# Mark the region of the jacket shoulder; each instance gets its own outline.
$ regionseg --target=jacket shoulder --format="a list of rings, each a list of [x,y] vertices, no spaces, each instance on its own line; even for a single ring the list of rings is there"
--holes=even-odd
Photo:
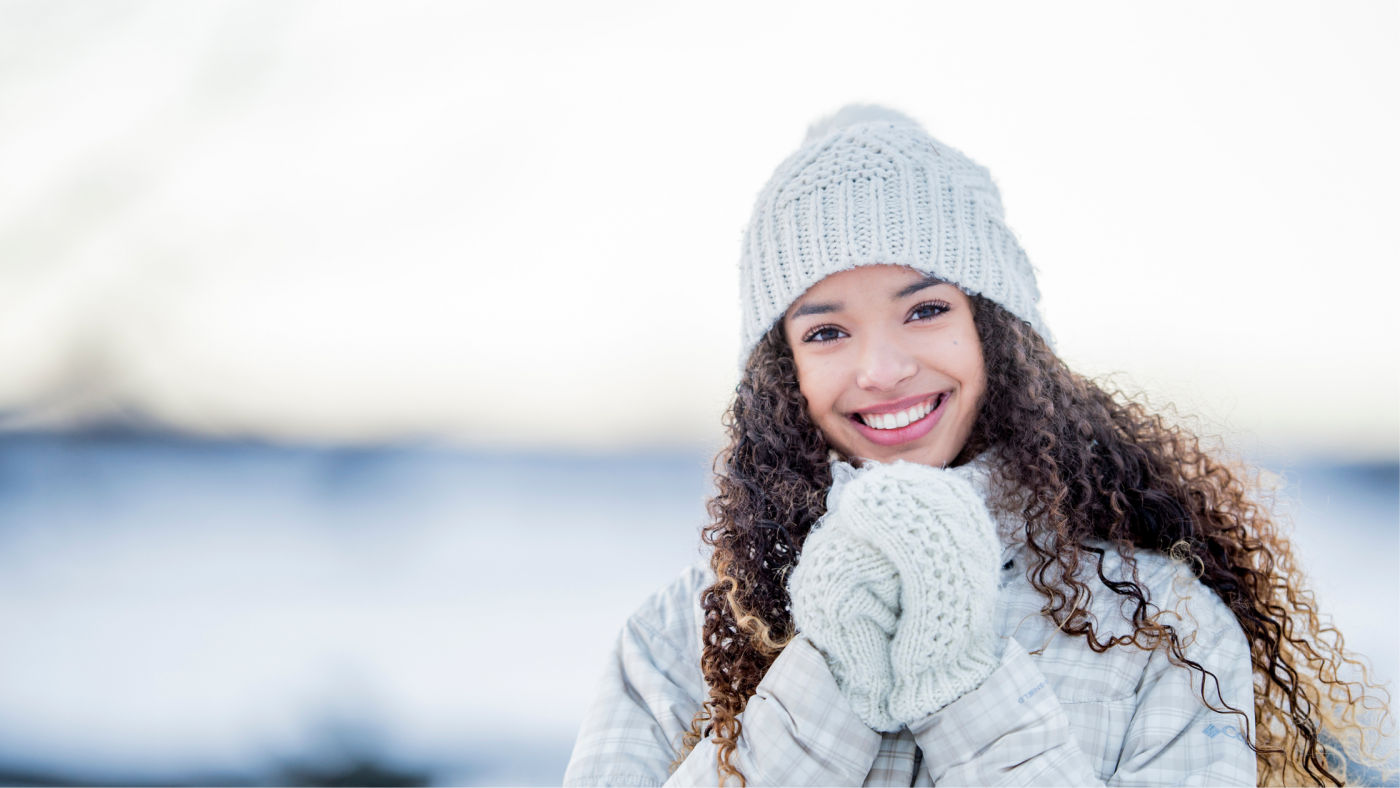
[[[1111,544],[1094,540],[1085,545],[1092,551],[1082,556],[1076,576],[1089,592],[1087,611],[1095,621],[1096,630],[1115,635],[1129,635],[1133,632],[1132,619],[1139,600],[1133,595],[1117,593],[1111,586],[1126,583],[1136,583],[1146,605],[1145,614],[1173,627],[1181,633],[1196,632],[1217,634],[1225,630],[1238,629],[1238,624],[1227,605],[1196,576],[1194,564],[1151,550],[1137,550],[1127,559]],[[1046,600],[1030,583],[1031,568],[1022,564],[1025,551],[1019,549],[1014,568],[1010,561],[1002,570],[1011,576],[1002,579],[1002,603],[1025,624],[1039,615]],[[1052,566],[1045,577],[1049,583],[1057,585],[1058,573]]]
[[[1180,560],[1156,551],[1138,551],[1133,557],[1136,567],[1137,583],[1144,591],[1149,604],[1148,615],[1162,624],[1171,626],[1183,637],[1199,646],[1213,646],[1222,636],[1240,630],[1238,622],[1226,604],[1216,593],[1201,582],[1195,571],[1197,567],[1188,560]],[[1131,633],[1132,602],[1128,597],[1122,597],[1100,583],[1094,591],[1106,600],[1113,598],[1116,615],[1108,614],[1112,621],[1103,621],[1112,631],[1127,626]],[[1105,552],[1104,575],[1116,581],[1124,581],[1133,579],[1133,567],[1115,550]]]
[[[1129,561],[1107,542],[1085,545],[1102,554],[1102,579],[1098,559],[1093,552],[1085,556],[1076,576],[1089,590],[1089,600],[1070,600],[1071,604],[1083,605],[1091,620],[1098,642],[1121,637],[1120,646],[1101,651],[1091,648],[1083,636],[1064,633],[1042,610],[1046,600],[1020,571],[1003,586],[998,612],[1000,634],[1016,639],[1035,659],[1063,703],[1125,701],[1141,690],[1144,675],[1155,649],[1144,649],[1133,643],[1133,617],[1140,602],[1133,596],[1116,593],[1109,584],[1134,581],[1144,597],[1143,615],[1149,620],[1172,627],[1190,657],[1224,645],[1220,655],[1236,653],[1244,642],[1244,633],[1226,604],[1197,578],[1191,564],[1154,551],[1137,550]],[[1247,663],[1247,645],[1242,652]]]
[[[679,745],[707,693],[699,661],[699,594],[706,584],[704,571],[694,566],[651,595],[626,620],[595,697],[584,718],[565,776],[564,785],[611,785],[634,786],[662,785],[667,779],[670,763],[679,753]]]
[[[700,605],[700,597],[703,590],[713,582],[713,575],[707,567],[697,564],[686,567],[675,579],[652,594],[631,614],[624,627],[624,638],[653,652],[659,646],[667,647],[676,655],[692,659],[698,667],[700,657],[703,614]]]

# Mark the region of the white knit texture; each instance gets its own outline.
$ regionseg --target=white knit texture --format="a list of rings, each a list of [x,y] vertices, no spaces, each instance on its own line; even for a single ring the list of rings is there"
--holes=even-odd
[[[994,301],[1028,323],[1048,342],[1052,340],[1038,312],[1039,292],[1031,263],[1005,222],[999,192],[986,169],[928,135],[917,123],[887,108],[851,106],[812,126],[804,146],[782,163],[759,195],[746,232],[739,266],[743,326],[741,363],[794,301],[828,275],[864,264],[907,265]]]
[[[898,622],[900,579],[889,559],[855,530],[856,523],[841,510],[829,513],[805,542],[799,563],[790,577],[789,590],[795,624],[825,656],[835,680],[856,714],[873,730],[896,731],[902,724],[890,716],[887,702],[894,685],[890,646]]]
[[[978,687],[998,666],[1002,647],[993,629],[1000,547],[994,525],[969,472],[898,462],[888,466],[871,463],[846,481],[834,508],[809,537],[789,584],[794,622],[825,655],[839,686],[858,715],[874,730],[891,731],[936,711]]]

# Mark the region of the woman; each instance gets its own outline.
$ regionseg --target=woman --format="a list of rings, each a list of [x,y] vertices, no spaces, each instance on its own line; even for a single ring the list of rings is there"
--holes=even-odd
[[[1374,764],[1363,713],[1386,714],[1371,685],[1337,677],[1352,662],[1336,632],[1319,619],[1287,543],[1255,497],[1254,475],[1204,450],[1189,431],[1069,370],[1056,356],[1039,314],[1035,274],[1002,217],[999,195],[986,170],[933,139],[911,120],[881,108],[849,107],[815,127],[762,191],[747,233],[741,269],[746,364],[727,422],[730,435],[704,540],[714,547],[709,569],[694,568],[649,600],[628,622],[570,761],[566,785],[752,784],[811,785],[1052,784],[1342,784],[1349,762]]]

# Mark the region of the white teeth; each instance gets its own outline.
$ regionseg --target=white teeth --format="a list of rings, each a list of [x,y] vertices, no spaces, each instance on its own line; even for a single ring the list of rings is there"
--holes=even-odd
[[[931,413],[940,397],[936,397],[896,413],[876,414],[862,414],[861,418],[867,426],[876,429],[886,430],[904,427],[923,418]]]

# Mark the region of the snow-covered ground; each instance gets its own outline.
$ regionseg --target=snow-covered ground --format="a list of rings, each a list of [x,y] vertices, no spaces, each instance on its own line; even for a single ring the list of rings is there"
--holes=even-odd
[[[379,782],[418,777],[440,783],[557,784],[575,732],[620,622],[645,596],[699,557],[697,535],[708,485],[708,457],[695,453],[611,455],[485,455],[430,448],[310,449],[125,436],[30,436],[0,438],[0,774],[103,782],[201,780],[221,782],[325,780],[358,769],[380,769]],[[1396,467],[1303,466],[1291,470],[1297,538],[1324,602],[1357,650],[1372,655],[1385,678],[1398,676],[1400,508]]]

